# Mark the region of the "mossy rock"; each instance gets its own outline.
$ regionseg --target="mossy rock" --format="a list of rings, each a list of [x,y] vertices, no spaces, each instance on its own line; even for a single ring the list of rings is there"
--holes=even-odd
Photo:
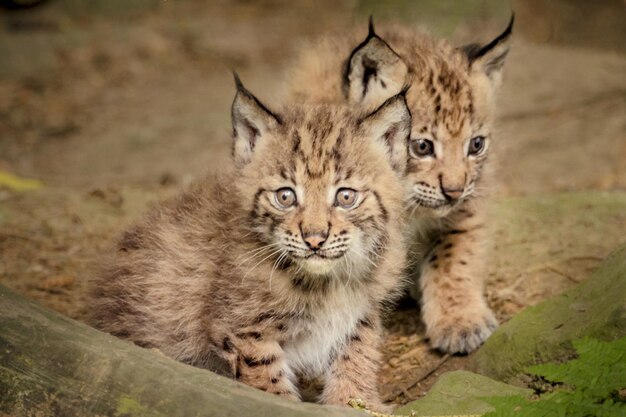
[[[528,396],[533,392],[515,385],[523,385],[525,372],[531,365],[550,362],[560,362],[573,358],[576,354],[572,341],[587,337],[610,341],[626,336],[626,244],[623,244],[611,254],[587,280],[562,294],[528,308],[500,327],[470,359],[469,369],[480,374],[464,371],[456,371],[443,374],[425,397],[410,403],[396,410],[396,414],[407,415],[479,415],[495,410],[487,398],[517,396]],[[513,385],[498,381],[505,381]]]
[[[278,417],[304,416],[355,417],[366,415],[359,411],[343,407],[327,406],[286,400],[201,369],[177,362],[153,350],[144,349],[96,330],[38,305],[0,286],[0,415],[17,417],[96,416],[127,417],[163,417],[170,416],[225,417],[231,416]]]
[[[623,244],[608,257],[592,275],[580,284],[558,296],[549,299],[537,305],[526,309],[501,326],[473,356],[470,360],[469,370],[503,381],[516,384],[522,384],[523,370],[531,365],[564,360],[572,357],[575,352],[571,341],[585,337],[592,337],[607,341],[626,336],[626,244]]]
[[[531,396],[532,390],[521,388],[496,381],[487,377],[466,371],[455,371],[443,374],[425,397],[410,403],[396,410],[395,414],[404,415],[431,416],[462,415],[480,415],[494,410],[494,407],[483,399],[486,398],[516,396]]]

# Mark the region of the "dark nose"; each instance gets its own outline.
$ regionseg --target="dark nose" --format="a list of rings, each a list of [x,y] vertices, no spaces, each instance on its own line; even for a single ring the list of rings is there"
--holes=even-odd
[[[321,248],[328,236],[328,232],[315,232],[313,233],[303,233],[302,236],[306,244],[311,250],[315,251]]]
[[[464,190],[464,188],[457,188],[453,189],[449,188],[443,188],[442,186],[442,191],[446,199],[450,201],[454,201],[459,199],[463,194]]]

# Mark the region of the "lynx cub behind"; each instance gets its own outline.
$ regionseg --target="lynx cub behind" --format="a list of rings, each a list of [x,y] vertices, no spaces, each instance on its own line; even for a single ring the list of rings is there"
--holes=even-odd
[[[232,107],[233,137],[233,168],[216,181],[200,181],[191,189],[153,209],[145,218],[123,234],[101,274],[92,281],[91,321],[96,327],[146,347],[155,347],[175,359],[200,367],[211,367],[215,356],[227,361],[227,371],[240,381],[270,393],[294,399],[300,398],[299,382],[320,378],[324,383],[319,402],[345,405],[350,398],[359,397],[375,407],[381,407],[376,385],[380,356],[378,349],[381,330],[380,314],[384,304],[397,295],[405,260],[402,232],[404,211],[401,175],[407,160],[405,144],[410,130],[410,115],[403,94],[387,99],[378,109],[364,116],[354,115],[342,107],[325,105],[293,105],[278,114],[269,110],[237,81],[237,93]]]
[[[361,108],[373,108],[408,86],[406,97],[412,116],[411,138],[407,147],[408,159],[405,166],[405,197],[413,225],[408,232],[414,242],[411,259],[416,265],[416,283],[413,287],[414,296],[421,299],[423,320],[426,326],[426,333],[434,347],[452,353],[473,351],[497,328],[497,321],[485,301],[483,294],[484,255],[483,228],[485,195],[491,187],[487,162],[491,145],[496,93],[501,81],[501,71],[508,51],[513,18],[506,30],[487,45],[471,45],[456,49],[449,44],[398,26],[383,29],[379,37],[370,21],[369,35],[359,44],[358,35],[350,34],[326,38],[303,53],[293,72],[289,93],[291,97],[306,96],[320,102],[346,102]]]

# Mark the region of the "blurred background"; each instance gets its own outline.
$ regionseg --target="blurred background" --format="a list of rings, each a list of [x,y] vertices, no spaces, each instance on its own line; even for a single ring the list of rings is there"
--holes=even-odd
[[[512,10],[516,12],[515,43],[506,65],[505,79],[499,102],[499,120],[496,147],[501,182],[498,194],[510,212],[524,212],[528,197],[580,195],[579,216],[567,220],[557,209],[539,224],[530,216],[521,223],[524,230],[543,229],[545,225],[561,221],[564,229],[587,223],[596,233],[580,235],[519,237],[507,233],[508,220],[500,220],[496,236],[497,256],[489,270],[488,295],[501,320],[579,281],[626,235],[626,3],[622,0],[387,0],[258,1],[142,0],[48,0],[29,8],[15,8],[21,0],[0,1],[0,143],[0,283],[65,314],[80,320],[85,280],[99,254],[108,246],[113,236],[153,202],[168,195],[229,157],[230,104],[235,93],[230,70],[237,69],[247,87],[266,103],[279,108],[286,71],[306,43],[325,33],[356,27],[365,35],[368,15],[373,14],[376,21],[397,21],[451,40],[455,45],[489,41],[505,28]],[[390,317],[385,369],[382,377],[383,391],[389,394],[440,358],[425,345],[417,311],[413,306]],[[526,265],[523,274],[507,254],[507,245],[528,244],[528,258],[549,259],[559,254],[566,240],[587,256],[544,267]],[[429,377],[412,389],[411,397],[422,395],[433,379]],[[550,248],[534,248],[535,239],[554,243]],[[463,367],[463,358],[453,358],[446,367]]]

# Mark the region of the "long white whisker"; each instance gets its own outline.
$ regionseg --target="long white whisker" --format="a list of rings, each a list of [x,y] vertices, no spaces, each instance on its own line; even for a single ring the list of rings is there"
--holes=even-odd
[[[273,274],[275,270],[282,260],[282,259],[286,257],[288,253],[286,250],[282,249],[281,253],[274,263],[272,267],[269,279],[269,289],[271,293],[271,286]]]
[[[280,248],[273,251],[268,255],[259,261],[251,268],[246,272],[242,278],[242,283],[243,283],[246,277],[259,265],[266,260],[283,250],[284,249]]]
[[[271,247],[276,245],[276,243],[271,243],[264,245],[258,248],[252,250],[246,253],[252,253],[260,251],[266,248]]]
[[[303,264],[299,263],[298,266],[298,267],[294,273],[292,274],[297,275],[303,268]]]
[[[239,263],[244,263],[257,256],[265,251],[277,246],[279,244],[275,243],[271,243],[258,248],[254,249],[243,254],[240,256],[244,256],[249,255],[249,256],[243,259],[238,259]]]

